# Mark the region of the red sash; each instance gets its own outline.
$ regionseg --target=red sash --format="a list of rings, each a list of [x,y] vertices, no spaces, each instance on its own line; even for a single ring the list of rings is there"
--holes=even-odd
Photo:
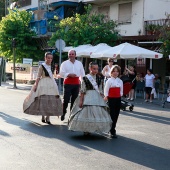
[[[79,77],[66,77],[68,78],[64,79],[64,84],[80,84]]]
[[[109,93],[108,97],[113,98],[120,98],[121,97],[120,92],[120,87],[113,87],[109,89]]]

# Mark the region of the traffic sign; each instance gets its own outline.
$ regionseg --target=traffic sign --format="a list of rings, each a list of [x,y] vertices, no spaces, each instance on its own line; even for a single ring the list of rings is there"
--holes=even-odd
[[[58,39],[55,43],[55,45],[57,49],[62,51],[66,45],[65,41],[61,39]],[[60,50],[60,48],[61,48],[61,49]]]

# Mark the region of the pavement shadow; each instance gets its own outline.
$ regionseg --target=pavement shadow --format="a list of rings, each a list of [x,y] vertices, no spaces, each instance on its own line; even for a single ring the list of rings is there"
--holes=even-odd
[[[74,132],[68,131],[66,124],[64,125],[50,125],[38,123],[27,119],[20,119],[1,112],[0,111],[0,115],[7,123],[15,125],[26,131],[48,138],[54,138],[62,141],[70,145],[83,150],[90,151],[90,148],[97,150],[101,152],[109,154],[120,158],[152,169],[163,170],[169,170],[170,164],[170,150],[169,150],[156,146],[143,142],[125,137],[121,136],[117,139],[110,139],[105,136],[107,135],[92,134],[88,137],[82,135],[84,134],[80,132]]]
[[[129,116],[141,119],[148,120],[154,122],[163,124],[170,125],[170,118],[166,117],[153,115],[151,114],[145,113],[134,111],[132,112],[125,111],[121,112],[122,115]]]
[[[53,138],[58,139],[64,141],[69,144],[84,150],[90,150],[86,147],[81,145],[78,145],[74,142],[70,140],[67,140],[71,138],[72,135],[69,130],[68,132],[67,124],[57,125],[55,124],[49,125],[45,123],[39,123],[26,119],[20,119],[16,117],[12,116],[2,112],[0,112],[0,116],[6,123],[11,124],[17,126],[25,131],[31,132],[31,133],[48,138]]]
[[[170,151],[166,149],[152,145],[142,142],[132,139],[121,136],[120,135],[118,139],[113,139],[109,140],[105,139],[105,140],[96,141],[92,142],[93,138],[97,138],[95,137],[97,136],[89,137],[90,140],[85,139],[87,140],[81,139],[83,138],[78,135],[74,135],[73,137],[72,135],[72,140],[77,143],[94,149],[114,156],[143,166],[146,167],[153,169],[162,170],[169,170],[170,164],[169,160],[170,158]]]
[[[7,132],[0,130],[0,135],[3,136],[10,137],[10,136]]]

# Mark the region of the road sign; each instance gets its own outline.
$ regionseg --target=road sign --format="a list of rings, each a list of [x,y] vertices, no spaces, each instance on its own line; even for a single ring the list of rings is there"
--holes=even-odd
[[[60,39],[58,39],[55,43],[55,45],[57,49],[62,51],[66,45],[64,40]]]

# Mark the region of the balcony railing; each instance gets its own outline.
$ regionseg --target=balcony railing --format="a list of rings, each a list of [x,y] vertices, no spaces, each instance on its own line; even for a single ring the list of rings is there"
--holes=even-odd
[[[160,32],[162,29],[163,28],[168,28],[166,29],[170,28],[170,19],[162,19],[158,20],[149,20],[144,22],[145,30],[145,35],[149,35],[160,34]]]

